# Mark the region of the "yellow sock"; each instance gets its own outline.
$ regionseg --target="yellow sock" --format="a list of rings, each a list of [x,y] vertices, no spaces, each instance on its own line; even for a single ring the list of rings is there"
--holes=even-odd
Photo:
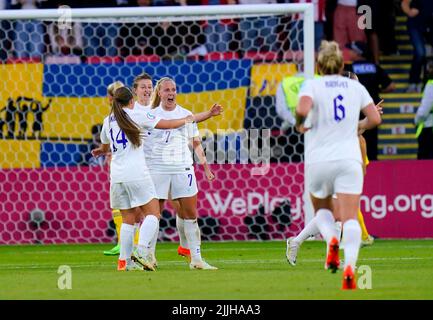
[[[121,210],[114,210],[112,211],[113,215],[113,220],[115,224],[117,236],[118,242],[120,241],[120,230],[122,223],[122,217],[120,211]]]
[[[139,237],[139,232],[140,228],[137,228],[135,233],[134,240],[134,245],[136,246],[138,245]]]
[[[365,224],[364,220],[363,215],[360,209],[358,211],[358,221],[361,227],[362,233],[362,240],[366,240],[368,238],[369,234],[365,225]]]

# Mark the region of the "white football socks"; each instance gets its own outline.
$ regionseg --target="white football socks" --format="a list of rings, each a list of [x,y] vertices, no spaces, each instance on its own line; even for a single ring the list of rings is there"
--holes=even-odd
[[[134,230],[135,230],[134,225],[126,224],[127,223],[122,223],[120,230],[120,254],[119,259],[122,260],[129,260],[131,256],[133,248]]]
[[[150,250],[153,255],[155,256],[156,255],[155,251],[156,253],[156,246],[159,234],[159,219],[158,221],[158,225],[155,231],[155,233],[152,239]]]
[[[339,241],[340,243],[342,240],[342,225],[341,221],[336,221],[335,224],[336,229],[337,233],[337,238]]]
[[[327,243],[327,245],[334,236],[338,239],[337,230],[335,226],[335,220],[333,216],[331,211],[327,209],[320,209],[317,211],[316,218],[315,216],[317,226],[322,236]]]
[[[179,237],[180,246],[184,247],[185,248],[189,248],[187,239],[185,235],[185,220],[176,215],[176,226],[178,231]]]
[[[147,215],[143,221],[140,229],[139,238],[139,247],[138,245],[139,254],[145,257],[152,253],[152,242],[155,236],[155,234],[159,229],[159,221],[157,217],[153,215]]]
[[[200,230],[199,228],[197,219],[192,220],[188,219],[184,219],[184,228],[185,234],[190,251],[191,257],[191,262],[194,263],[198,263],[202,261],[200,246],[201,246],[201,241]]]
[[[344,234],[343,238],[344,252],[345,267],[349,265],[351,266],[353,271],[356,266],[359,250],[361,242],[361,235],[362,231],[358,221],[354,219],[351,219],[346,221],[343,225]]]
[[[317,226],[316,217],[314,217],[304,228],[293,240],[294,241],[300,244],[301,244],[310,237],[313,236],[317,235],[319,232],[319,230]]]
[[[134,250],[138,248],[138,243],[135,243],[135,237],[138,229],[139,231],[140,227],[140,223],[135,223],[134,226],[134,239],[133,248]]]

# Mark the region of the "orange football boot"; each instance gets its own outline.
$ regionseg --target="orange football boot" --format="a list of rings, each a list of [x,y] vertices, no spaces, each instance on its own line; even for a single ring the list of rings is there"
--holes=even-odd
[[[355,275],[351,266],[349,264],[344,270],[343,277],[342,290],[352,290],[356,289],[356,286]]]
[[[330,242],[329,245],[327,259],[326,261],[327,269],[331,269],[331,272],[334,273],[338,270],[340,264],[339,253],[339,243],[336,237],[333,237]]]
[[[188,259],[188,261],[192,261],[191,260],[190,250],[179,245],[177,250],[178,254],[179,255],[184,257]]]
[[[120,260],[119,258],[118,263],[118,265],[117,270],[120,271],[126,271],[126,260]]]

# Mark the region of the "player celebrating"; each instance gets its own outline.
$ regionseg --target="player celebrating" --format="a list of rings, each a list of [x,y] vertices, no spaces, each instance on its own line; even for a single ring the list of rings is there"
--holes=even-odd
[[[336,42],[323,41],[318,56],[318,70],[324,77],[306,81],[300,91],[300,98],[296,109],[297,127],[298,131],[305,132],[305,150],[306,182],[309,188],[312,202],[316,215],[317,226],[321,234],[327,243],[328,251],[326,262],[327,266],[334,272],[338,269],[340,263],[338,250],[339,242],[332,210],[332,196],[335,192],[344,232],[343,245],[344,243],[345,262],[343,280],[343,289],[356,289],[354,270],[358,256],[361,239],[361,229],[357,220],[357,215],[363,184],[362,159],[358,139],[358,130],[370,129],[380,124],[381,120],[380,115],[366,89],[358,82],[341,76],[343,69],[343,58]],[[311,111],[311,128],[304,127],[304,121]],[[358,121],[360,110],[364,113],[366,117],[363,121]]]
[[[199,269],[213,270],[218,269],[210,265],[201,258],[201,242],[200,231],[197,220],[197,185],[194,171],[192,155],[189,148],[190,138],[193,138],[200,159],[204,159],[204,151],[197,146],[200,144],[198,129],[194,123],[188,130],[184,128],[175,130],[153,130],[150,137],[152,150],[148,163],[156,190],[158,199],[160,199],[160,206],[162,210],[165,200],[169,199],[169,191],[173,200],[179,200],[180,210],[176,210],[178,215],[177,222],[178,230],[181,237],[181,246],[187,246],[183,242],[187,242],[191,258],[190,269]],[[190,111],[176,104],[176,84],[171,78],[163,78],[158,81],[152,97],[151,105],[153,114],[164,119],[170,119],[191,115]],[[213,180],[214,177],[206,163],[204,162],[205,173],[209,180]]]
[[[112,151],[112,159],[110,169],[110,199],[111,207],[120,209],[123,221],[120,232],[120,254],[118,264],[118,270],[122,271],[129,270],[155,270],[149,259],[149,249],[152,238],[159,226],[159,208],[155,190],[144,156],[142,138],[142,129],[172,129],[182,127],[188,122],[196,120],[201,121],[220,113],[221,109],[215,108],[204,114],[187,116],[179,119],[163,120],[149,112],[135,109],[133,95],[129,88],[121,87],[115,91],[110,115],[105,118],[101,135],[102,144],[99,148],[92,150],[92,156],[97,157]],[[131,258],[133,248],[134,226],[135,222],[139,220],[145,216],[140,228],[139,243],[139,252],[140,256],[136,257],[139,264],[135,263]]]
[[[136,97],[135,107],[144,108],[149,108],[150,110],[150,100],[153,89],[152,77],[148,74],[144,72],[134,78],[133,85],[134,95],[135,93]]]
[[[150,98],[153,90],[153,86],[151,76],[146,73],[142,73],[134,78],[133,87],[134,93],[136,96],[137,100],[135,103],[134,108],[140,109],[141,108],[145,111],[150,110],[149,103],[150,105]],[[113,219],[116,229],[117,239],[120,239],[120,227],[122,223],[122,217],[118,209],[113,209]],[[120,87],[124,86],[123,82],[117,81],[108,86],[107,90],[108,92],[108,99],[111,105],[113,99],[114,91]],[[111,249],[103,252],[105,256],[106,255],[112,256],[120,254],[120,244],[118,240],[117,245]],[[138,222],[136,226],[137,231],[135,233],[134,244],[136,245],[138,242]],[[146,155],[146,148],[144,151]]]
[[[141,108],[146,111],[150,111],[150,102],[153,89],[152,77],[148,73],[143,72],[134,78],[133,84],[133,88],[136,98],[135,107],[139,109]],[[188,258],[190,257],[190,253],[186,243],[185,237],[182,231],[179,231],[180,239],[180,245],[178,248],[178,254],[184,256]],[[152,151],[150,145],[149,139],[145,139],[144,144],[144,153],[146,158],[150,155]],[[176,213],[180,212],[180,205],[178,201],[169,200],[172,206],[175,210]],[[152,241],[153,253],[155,252],[156,243],[158,238],[158,231]],[[177,226],[178,230],[183,230],[183,225],[178,221],[179,213],[175,216],[177,217]],[[156,258],[154,255],[151,257],[155,267],[157,266]],[[145,137],[149,137],[151,133],[150,131],[145,132]]]
[[[116,209],[112,210],[113,219],[115,226],[118,241],[116,245],[111,249],[103,252],[104,255],[112,256],[119,255],[120,251],[120,230],[122,222],[122,217],[120,213],[120,210]],[[107,97],[110,105],[112,105],[114,93],[118,88],[123,87],[125,87],[123,83],[119,81],[116,81],[108,86],[107,89]],[[111,155],[107,155],[108,159],[107,163],[110,163],[110,159]]]

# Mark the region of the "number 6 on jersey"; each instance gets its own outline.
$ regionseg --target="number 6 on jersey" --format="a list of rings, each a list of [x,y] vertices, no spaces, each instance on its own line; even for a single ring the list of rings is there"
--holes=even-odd
[[[341,104],[338,102],[343,100],[343,96],[339,95],[337,97],[333,99],[334,105],[334,119],[338,122],[339,122],[345,118],[345,107]]]

